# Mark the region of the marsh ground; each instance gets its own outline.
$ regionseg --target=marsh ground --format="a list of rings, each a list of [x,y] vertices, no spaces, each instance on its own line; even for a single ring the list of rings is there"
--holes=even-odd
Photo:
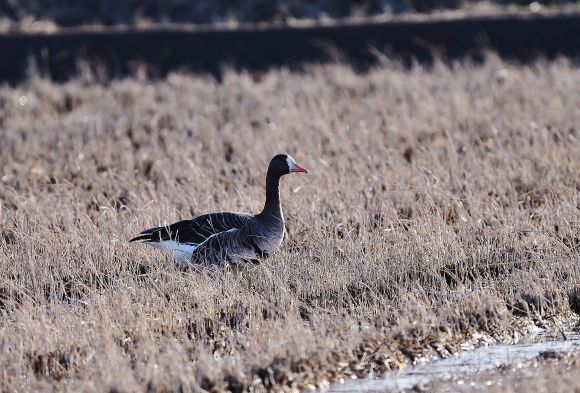
[[[580,382],[578,378],[580,371],[580,355],[576,353],[571,355],[556,354],[557,356],[550,358],[539,358],[527,364],[504,368],[465,379],[451,382],[437,382],[422,388],[426,391],[437,393],[446,393],[450,392],[461,393],[487,392],[506,393],[523,393],[527,392],[550,393],[580,392]]]
[[[222,80],[175,73],[160,81],[133,78],[97,83],[90,74],[61,85],[32,76],[25,84],[0,87],[0,359],[2,390],[164,391],[296,389],[402,366],[424,356],[446,356],[477,332],[483,337],[500,339],[529,324],[580,311],[579,236],[580,208],[580,114],[580,69],[565,59],[518,66],[490,56],[485,63],[403,67],[389,63],[366,74],[356,74],[344,65],[314,66],[300,74],[281,69],[256,76],[226,70]],[[281,191],[288,229],[283,249],[262,264],[245,269],[181,270],[163,255],[147,247],[126,243],[140,229],[215,210],[256,211],[261,208],[266,164],[278,152],[288,152],[312,171],[309,175],[284,177]]]

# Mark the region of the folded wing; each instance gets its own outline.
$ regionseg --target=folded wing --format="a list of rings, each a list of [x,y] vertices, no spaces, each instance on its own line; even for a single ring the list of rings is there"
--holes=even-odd
[[[208,265],[220,265],[224,263],[230,263],[234,264],[241,263],[253,263],[258,262],[261,256],[259,251],[251,241],[249,241],[243,229],[232,229],[212,235],[202,243],[198,245],[192,253],[191,260],[191,264]]]
[[[198,245],[213,235],[233,229],[238,229],[246,225],[252,216],[248,214],[228,212],[221,212],[202,215],[190,220],[185,220],[166,226],[150,228],[143,231],[136,237],[130,240],[131,242],[138,241],[149,243],[157,243],[167,241],[172,241],[183,244],[194,245]]]

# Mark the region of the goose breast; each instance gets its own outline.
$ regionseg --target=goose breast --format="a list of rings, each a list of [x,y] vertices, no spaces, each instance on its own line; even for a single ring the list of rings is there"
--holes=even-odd
[[[247,225],[252,229],[248,234],[249,240],[261,253],[262,255],[267,256],[271,255],[282,243],[284,235],[284,225],[283,218],[266,221],[260,220],[256,222],[252,222]]]

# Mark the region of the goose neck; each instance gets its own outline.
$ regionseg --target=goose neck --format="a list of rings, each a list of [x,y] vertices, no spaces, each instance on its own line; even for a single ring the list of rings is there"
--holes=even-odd
[[[277,173],[272,173],[269,169],[266,179],[266,198],[264,208],[262,212],[262,216],[270,217],[274,217],[278,218],[281,217],[281,211],[279,189],[279,183],[280,177]]]

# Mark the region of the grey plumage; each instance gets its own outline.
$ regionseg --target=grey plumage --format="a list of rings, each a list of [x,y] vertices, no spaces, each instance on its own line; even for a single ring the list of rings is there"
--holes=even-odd
[[[280,203],[279,190],[279,180],[281,176],[294,172],[309,172],[297,164],[293,158],[287,155],[277,155],[271,160],[266,177],[266,200],[262,212],[256,215],[227,212],[207,214],[188,220],[181,221],[165,227],[158,227],[145,230],[129,241],[140,241],[144,243],[153,245],[171,252],[177,260],[199,265],[218,265],[226,263],[255,263],[273,253],[281,245],[284,235],[284,220]]]

